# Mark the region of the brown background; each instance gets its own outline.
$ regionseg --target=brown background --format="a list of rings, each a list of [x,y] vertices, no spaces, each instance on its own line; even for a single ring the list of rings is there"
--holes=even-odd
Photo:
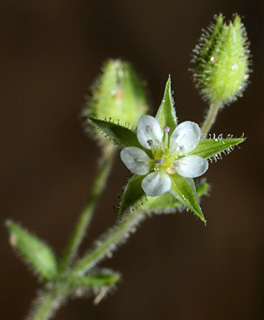
[[[159,104],[168,74],[172,75],[174,93],[179,120],[202,121],[205,104],[194,89],[188,70],[190,66],[190,54],[199,37],[201,28],[206,27],[215,13],[222,12],[229,20],[235,11],[243,16],[252,45],[254,72],[251,76],[251,83],[243,98],[221,112],[213,132],[240,136],[243,131],[248,138],[241,148],[210,167],[206,176],[213,185],[211,196],[203,201],[202,206],[208,221],[207,228],[190,213],[154,217],[146,221],[126,244],[109,260],[101,264],[122,272],[123,278],[117,291],[96,307],[92,307],[92,300],[76,300],[63,307],[56,316],[57,320],[185,319],[189,320],[200,319],[264,319],[263,292],[264,287],[263,182],[263,72],[263,23],[264,13],[262,0],[235,1],[209,0],[120,1],[116,0],[2,1],[0,5],[1,45],[0,49],[1,135],[1,194],[1,254],[0,275],[1,279],[0,318],[4,320],[22,319],[26,313],[38,284],[36,280],[10,249],[3,221],[8,218],[15,219],[47,241],[60,255],[92,184],[99,152],[94,142],[84,135],[81,127],[80,112],[86,90],[97,74],[103,61],[109,57],[119,57],[131,60],[148,83],[154,112]],[[115,221],[114,205],[128,172],[118,160],[95,216],[83,248]]]

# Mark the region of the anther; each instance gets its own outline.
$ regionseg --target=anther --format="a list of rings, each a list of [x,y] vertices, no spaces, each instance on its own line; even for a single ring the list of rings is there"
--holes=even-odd
[[[155,163],[158,164],[162,163],[161,162],[161,159],[155,159]]]
[[[179,161],[175,161],[174,163],[173,161],[173,165],[176,167],[180,167]]]
[[[166,126],[165,125],[163,129],[165,133],[168,133],[170,131],[170,127]]]
[[[179,147],[180,151],[184,152],[184,146],[182,145]]]
[[[153,145],[153,140],[147,140],[148,145],[151,146]]]

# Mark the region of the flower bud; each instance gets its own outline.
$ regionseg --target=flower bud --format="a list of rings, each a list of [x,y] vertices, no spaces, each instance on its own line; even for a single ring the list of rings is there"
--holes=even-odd
[[[207,31],[203,32],[200,42],[194,50],[194,57],[193,61],[196,65],[193,76],[196,85],[204,98],[212,103],[221,105],[230,103],[241,95],[246,86],[249,75],[249,53],[246,32],[239,16],[235,16],[234,20],[226,24],[224,18],[221,14],[215,18],[215,23],[210,26]]]
[[[92,117],[104,120],[106,119],[116,123],[116,122],[128,126],[136,126],[141,115],[145,114],[148,108],[147,107],[146,96],[141,81],[131,65],[127,62],[119,60],[110,60],[103,66],[101,76],[96,80],[92,90],[92,95],[89,97],[85,107],[84,114],[85,117]],[[104,142],[108,142],[101,133],[98,135],[98,129],[93,128],[97,138]]]

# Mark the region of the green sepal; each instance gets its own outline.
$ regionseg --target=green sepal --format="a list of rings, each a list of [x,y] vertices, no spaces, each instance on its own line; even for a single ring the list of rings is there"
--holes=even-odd
[[[133,147],[138,147],[142,149],[142,146],[139,144],[136,133],[132,130],[125,127],[119,124],[116,124],[110,121],[101,120],[96,118],[90,117],[91,122],[94,124],[101,130],[116,144],[121,148],[135,146]]]
[[[173,213],[178,211],[183,208],[183,204],[176,198],[168,192],[160,196],[154,197],[147,197],[147,199],[143,201],[143,206],[142,204],[141,209],[146,211],[147,212],[151,212],[159,214],[162,213]],[[200,184],[196,185],[196,191],[198,198],[202,197],[202,196],[207,194],[209,188],[209,184],[205,182],[201,182]]]
[[[170,193],[184,205],[189,209],[195,213],[203,222],[206,222],[198,201],[198,197],[196,192],[195,185],[193,179],[187,178],[185,178],[176,173],[172,175],[170,175],[171,181],[171,188]]]
[[[162,129],[166,126],[170,127],[169,137],[172,132],[173,132],[177,125],[177,120],[176,113],[174,107],[174,103],[171,90],[171,81],[170,77],[169,77],[166,84],[163,98],[160,106],[157,112],[156,117]]]
[[[127,185],[125,187],[124,191],[122,195],[121,202],[120,204],[118,213],[119,217],[122,217],[125,212],[131,207],[138,203],[143,197],[145,194],[141,186],[141,183],[145,176],[133,175],[128,181]]]
[[[215,16],[215,24],[212,24],[209,28],[208,33],[209,31],[208,37],[205,37],[206,41],[203,42],[200,49],[198,59],[204,59],[207,63],[210,59],[212,52],[217,44],[217,40],[222,29],[224,19],[222,14],[217,15],[219,16]]]
[[[230,138],[224,139],[220,138],[216,138],[201,140],[197,147],[188,155],[196,155],[201,157],[205,159],[212,158],[216,157],[223,152],[228,153],[230,153],[233,149],[233,147],[245,141],[245,138]]]
[[[55,256],[53,252],[50,247],[49,247],[36,237],[20,226],[14,222],[9,220],[6,224],[9,230],[10,234],[10,243],[25,260],[33,269],[38,275],[45,279],[49,279],[54,277],[57,272],[57,264]]]

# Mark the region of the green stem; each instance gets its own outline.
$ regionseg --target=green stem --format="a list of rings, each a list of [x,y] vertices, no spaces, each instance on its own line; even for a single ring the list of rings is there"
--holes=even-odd
[[[110,146],[109,150],[103,154],[102,158],[100,161],[97,175],[94,182],[90,195],[82,212],[74,230],[71,238],[64,255],[59,265],[59,272],[64,272],[67,268],[74,258],[78,249],[80,244],[85,236],[86,230],[91,220],[94,209],[97,201],[106,184],[109,173],[112,166],[113,160],[115,154],[116,148],[112,146]]]
[[[81,242],[84,236],[89,223],[91,219],[97,201],[106,184],[109,173],[112,166],[113,160],[115,154],[116,148],[111,146],[108,151],[104,153],[100,161],[98,171],[89,197],[77,223],[64,255],[59,265],[59,273],[64,273],[75,256]],[[51,318],[62,302],[65,298],[59,288],[51,289],[43,292],[36,301],[33,309],[27,319],[32,320],[47,320]]]
[[[209,110],[207,114],[201,129],[202,134],[207,134],[210,130],[216,119],[218,112],[222,105],[221,103],[212,103],[209,108]]]
[[[139,223],[146,216],[145,212],[138,209],[132,213],[127,216],[122,222],[110,229],[109,232],[104,235],[96,241],[95,248],[91,252],[84,256],[70,272],[69,274],[75,274],[82,275],[90,269],[101,260],[106,256],[116,249],[118,244],[125,240],[128,236],[129,231]],[[64,300],[68,294],[62,292],[62,288],[58,287],[57,288],[48,290],[41,295],[37,301],[30,315],[26,320],[47,320],[51,318]]]
[[[54,313],[59,307],[64,300],[63,296],[59,294],[58,289],[52,289],[40,293],[40,294],[33,307],[32,311],[28,317],[25,319],[30,320],[47,320],[51,318],[54,314]]]
[[[146,214],[139,209],[130,214],[120,223],[114,227],[109,229],[109,231],[101,237],[95,242],[95,246],[93,250],[86,254],[76,265],[72,270],[73,273],[78,273],[78,275],[82,275],[90,269],[106,256],[110,254],[111,255],[113,251],[117,249],[117,245],[122,241],[126,239],[130,230],[138,224],[143,218]]]

